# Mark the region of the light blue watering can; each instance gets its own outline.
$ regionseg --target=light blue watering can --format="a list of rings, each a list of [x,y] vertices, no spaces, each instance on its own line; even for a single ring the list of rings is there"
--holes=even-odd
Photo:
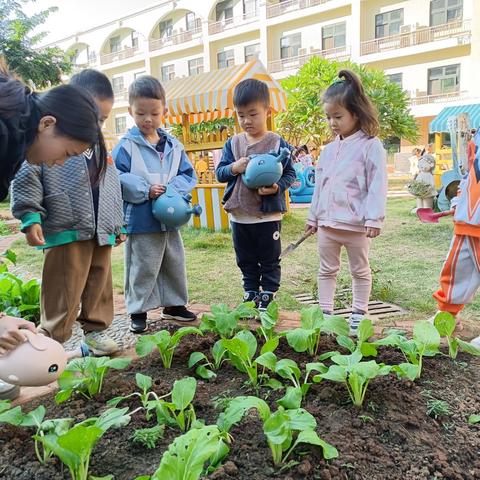
[[[242,177],[243,182],[248,188],[255,189],[262,187],[270,186],[279,181],[283,172],[282,160],[290,156],[290,150],[287,148],[281,148],[279,154],[277,155],[273,152],[266,154],[258,154],[250,155],[250,160]]]
[[[202,212],[200,205],[191,205],[192,196],[189,194],[182,195],[176,191],[173,187],[167,185],[166,191],[153,202],[152,209],[152,213],[155,218],[169,228],[177,228],[188,223],[192,214],[196,216],[200,216]]]

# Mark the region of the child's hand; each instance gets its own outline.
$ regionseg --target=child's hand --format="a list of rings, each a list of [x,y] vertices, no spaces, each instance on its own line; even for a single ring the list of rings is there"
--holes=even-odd
[[[249,161],[249,157],[241,157],[240,159],[232,164],[232,166],[231,170],[234,175],[237,175],[245,172],[247,166]]]
[[[381,229],[373,227],[366,227],[366,234],[367,238],[373,238],[377,237],[380,233]]]
[[[163,185],[157,184],[155,184],[151,186],[149,192],[149,196],[151,199],[155,199],[162,195],[166,190],[166,187]]]
[[[41,246],[45,244],[45,241],[41,225],[37,223],[27,227],[25,234],[27,242],[30,246]]]
[[[316,233],[318,229],[318,227],[307,224],[306,223],[305,229],[305,233],[309,233],[307,234],[312,235]]]
[[[262,196],[273,195],[277,193],[279,189],[279,188],[278,184],[274,183],[272,186],[268,187],[260,187],[258,190],[258,194]]]
[[[125,242],[127,235],[123,233],[122,233],[118,235],[117,235],[115,239],[115,246],[117,246],[124,242]]]

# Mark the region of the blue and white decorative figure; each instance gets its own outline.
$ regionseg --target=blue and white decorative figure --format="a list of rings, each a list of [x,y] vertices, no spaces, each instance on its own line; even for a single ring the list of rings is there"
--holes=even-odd
[[[200,205],[191,205],[192,196],[189,194],[182,195],[176,191],[173,187],[167,185],[166,191],[153,202],[152,209],[153,216],[160,222],[169,228],[177,228],[188,223],[192,214],[196,216],[200,216],[202,212]]]
[[[251,155],[245,171],[242,175],[242,179],[245,185],[251,189],[257,189],[261,187],[268,187],[279,181],[283,172],[282,160],[290,156],[290,150],[287,148],[281,148],[279,154],[277,155],[273,152],[266,154],[257,154]]]

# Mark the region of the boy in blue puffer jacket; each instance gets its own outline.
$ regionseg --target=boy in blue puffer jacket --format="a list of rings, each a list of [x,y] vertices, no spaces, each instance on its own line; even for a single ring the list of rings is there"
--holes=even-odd
[[[153,76],[142,76],[129,87],[129,112],[136,124],[120,141],[112,153],[120,176],[128,234],[125,250],[125,295],[127,310],[131,317],[130,330],[136,334],[147,330],[147,311],[163,306],[163,318],[189,322],[196,319],[196,315],[185,307],[188,300],[184,248],[178,229],[170,229],[155,219],[152,213],[152,202],[165,192],[167,184],[182,194],[188,193],[195,187],[197,180],[194,170],[180,142],[159,128],[166,111],[166,101],[164,88]]]

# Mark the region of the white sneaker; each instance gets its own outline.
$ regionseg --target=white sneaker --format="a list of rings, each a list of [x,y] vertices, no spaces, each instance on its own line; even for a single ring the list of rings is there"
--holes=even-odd
[[[93,354],[99,356],[106,355],[110,355],[118,351],[119,347],[116,341],[109,336],[107,334],[105,331],[95,331],[93,332],[89,332],[84,334],[84,342],[88,347]]]
[[[480,349],[480,336],[479,336],[475,338],[470,341],[471,344],[477,348]]]
[[[358,329],[359,325],[364,318],[365,318],[365,314],[361,313],[351,313],[349,317],[348,322],[350,326],[350,336],[357,336]]]
[[[1,380],[0,381],[0,400],[13,400],[17,398],[19,396],[20,392],[20,388],[19,386],[10,384]]]

